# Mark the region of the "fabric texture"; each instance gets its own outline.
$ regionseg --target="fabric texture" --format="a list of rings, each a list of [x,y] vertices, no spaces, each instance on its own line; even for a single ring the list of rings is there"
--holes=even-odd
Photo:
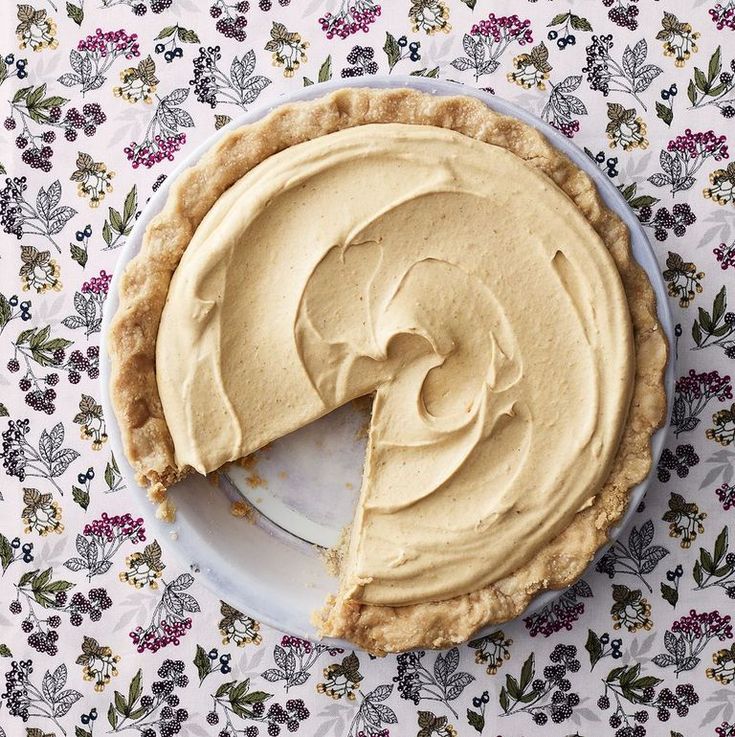
[[[476,0],[213,1],[212,7],[187,0],[71,0],[67,3],[39,1],[4,8],[0,68],[3,173],[0,179],[0,431],[2,435],[0,495],[0,735],[26,737],[114,734],[173,735],[437,736],[614,735],[618,737],[735,736],[735,650],[730,613],[735,609],[735,551],[728,537],[735,513],[735,412],[730,374],[735,358],[735,258],[735,165],[728,163],[735,108],[735,60],[731,51],[735,3],[707,0],[675,5],[676,17],[654,0],[499,2]],[[147,532],[154,510],[133,505],[110,450],[99,400],[100,319],[117,257],[147,199],[186,152],[246,109],[276,100],[279,94],[324,80],[391,73],[436,76],[489,90],[527,108],[575,140],[622,191],[654,245],[676,324],[676,395],[657,478],[627,529],[593,569],[548,607],[444,653],[418,651],[376,660],[364,652],[333,649],[276,632],[211,595],[199,573],[182,568],[170,540]]]

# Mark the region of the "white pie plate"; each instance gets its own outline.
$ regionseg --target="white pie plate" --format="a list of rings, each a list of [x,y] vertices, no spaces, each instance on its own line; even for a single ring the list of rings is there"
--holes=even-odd
[[[177,509],[175,524],[151,520],[157,537],[168,550],[176,550],[184,563],[197,571],[219,597],[257,619],[283,631],[311,640],[318,637],[309,617],[337,587],[337,581],[327,574],[316,544],[333,545],[342,526],[350,521],[360,482],[365,440],[358,440],[358,431],[367,416],[349,405],[276,443],[262,454],[255,471],[267,484],[252,487],[246,480],[254,474],[235,466],[218,488],[202,477],[193,476],[178,484],[171,493]],[[480,99],[491,109],[517,118],[538,129],[592,178],[606,204],[624,220],[630,231],[634,256],[647,273],[656,293],[658,316],[671,346],[673,339],[672,322],[664,285],[651,247],[638,221],[618,191],[586,155],[561,134],[521,108],[495,96],[454,83],[411,77],[395,77],[321,83],[282,97],[276,104],[250,111],[215,134],[179,164],[147,204],[119,257],[105,308],[101,365],[102,400],[110,442],[129,492],[145,510],[152,511],[146,492],[136,484],[133,470],[126,461],[109,394],[109,355],[104,345],[111,316],[117,311],[119,278],[126,264],[138,253],[147,224],[164,206],[171,182],[231,129],[256,121],[280,104],[317,98],[342,87],[413,88],[436,95],[467,95]],[[654,463],[648,477],[632,491],[627,513],[609,535],[613,540],[627,524],[654,477],[656,463],[666,438],[665,425],[652,438]],[[258,509],[254,522],[232,516],[230,506],[243,495]],[[550,603],[560,592],[548,591],[539,595],[526,613]],[[666,370],[665,385],[670,406],[675,372],[671,359]]]

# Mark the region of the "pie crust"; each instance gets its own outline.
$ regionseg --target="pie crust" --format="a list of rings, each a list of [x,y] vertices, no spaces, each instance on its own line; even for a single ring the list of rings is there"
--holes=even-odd
[[[449,600],[396,607],[370,605],[334,598],[314,620],[323,635],[345,638],[376,654],[420,647],[441,648],[463,641],[483,625],[508,621],[524,611],[533,596],[543,590],[563,588],[577,579],[607,538],[607,531],[626,511],[630,489],[646,477],[651,465],[650,437],[663,420],[667,403],[663,381],[668,345],[656,315],[655,296],[647,276],[631,256],[628,233],[622,221],[604,206],[591,179],[553,146],[537,130],[513,118],[497,114],[474,98],[433,96],[412,90],[342,89],[317,100],[281,106],[260,121],[230,132],[173,183],[164,209],[148,225],[139,254],[128,264],[120,282],[120,307],[112,322],[108,343],[111,360],[111,395],[127,456],[141,485],[147,485],[159,517],[173,519],[174,509],[165,491],[192,470],[175,466],[173,445],[157,388],[155,359],[158,328],[171,278],[198,225],[223,192],[261,161],[295,144],[350,127],[374,123],[402,123],[443,127],[507,149],[547,175],[571,198],[607,246],[620,273],[630,311],[635,343],[635,382],[628,418],[610,476],[601,490],[558,537],[513,574],[476,591]]]

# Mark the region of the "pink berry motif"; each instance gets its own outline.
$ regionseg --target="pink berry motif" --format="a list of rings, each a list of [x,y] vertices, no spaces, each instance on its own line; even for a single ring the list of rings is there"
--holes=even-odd
[[[107,572],[111,568],[113,559],[122,545],[127,542],[134,545],[146,541],[145,530],[142,517],[135,519],[128,513],[124,515],[110,515],[103,513],[100,518],[94,520],[83,527],[83,535],[78,535],[76,539],[76,549],[77,555],[66,560],[64,564],[67,569],[74,571],[85,571],[88,579]]]
[[[697,613],[693,608],[688,614],[675,621],[672,625],[671,630],[676,633],[683,634],[692,639],[706,638],[711,639],[716,638],[721,641],[734,638],[730,615],[723,616],[717,611]]]
[[[579,600],[592,597],[592,591],[590,587],[584,580],[580,580],[562,594],[553,602],[522,620],[530,636],[535,637],[540,634],[545,638],[562,630],[571,631],[574,624],[585,611],[585,603]]]
[[[149,168],[164,160],[172,161],[175,155],[187,141],[186,133],[178,131],[180,127],[189,128],[194,126],[193,117],[179,105],[186,101],[191,90],[187,88],[178,88],[158,100],[153,117],[148,126],[144,140],[139,143],[133,141],[123,149],[134,170],[141,166]],[[159,81],[152,75],[155,71],[155,67],[149,57],[151,72],[146,71],[149,81]]]
[[[721,243],[713,249],[713,253],[722,270],[725,270],[732,267],[735,267],[735,241],[728,243],[723,242]]]
[[[716,495],[724,510],[725,511],[735,508],[735,484],[731,484],[727,482],[723,482],[716,490]]]
[[[667,144],[668,152],[679,152],[684,159],[695,160],[702,158],[712,157],[716,161],[729,158],[728,148],[726,144],[726,139],[724,135],[718,136],[711,130],[704,132],[693,132],[688,127],[683,136],[678,136]]]
[[[99,275],[95,276],[84,282],[75,296],[74,301],[75,314],[68,315],[61,321],[64,326],[72,330],[83,329],[87,338],[101,330],[102,313],[112,276],[104,270],[100,270]],[[96,346],[90,346],[87,358],[96,358],[98,354]],[[77,233],[82,235],[81,243],[88,237],[83,230]],[[96,378],[96,374],[92,373],[89,378]],[[91,226],[87,227],[91,236]]]
[[[726,2],[717,2],[714,7],[709,9],[708,13],[712,21],[716,26],[717,30],[722,30],[726,28],[730,30],[735,30],[735,0],[726,0]]]
[[[469,34],[465,34],[463,41],[463,47],[468,56],[455,58],[451,64],[458,71],[472,70],[476,81],[483,75],[493,73],[500,65],[499,59],[512,44],[516,43],[520,46],[524,46],[533,42],[533,38],[530,19],[521,20],[518,15],[506,16],[497,16],[492,12],[488,18],[480,21],[472,26]]]
[[[712,130],[694,132],[687,127],[684,134],[676,137],[668,142],[666,149],[660,153],[659,160],[662,171],[654,173],[648,177],[648,181],[658,187],[667,187],[673,195],[691,188],[695,184],[697,172],[709,158],[718,162],[729,158],[726,135],[716,135]]]
[[[102,294],[106,295],[108,291],[110,282],[112,278],[112,274],[107,274],[105,270],[101,270],[98,277],[93,277],[88,281],[83,283],[80,291],[84,294]]]
[[[661,668],[673,667],[676,674],[692,670],[701,662],[701,655],[712,639],[722,642],[733,639],[733,635],[730,615],[721,616],[719,611],[703,612],[699,613],[693,609],[688,614],[673,622],[670,631],[666,633],[664,640],[666,651],[655,656],[652,661]]]
[[[190,629],[192,624],[191,613],[196,613],[200,611],[200,607],[196,599],[185,591],[195,582],[192,574],[181,574],[173,581],[164,585],[163,593],[146,626],[139,626],[129,633],[130,638],[140,654],[147,650],[153,653],[169,645],[177,646]]]
[[[129,34],[122,29],[106,32],[97,27],[95,34],[89,35],[78,42],[77,47],[70,52],[69,63],[72,71],[62,74],[57,80],[66,87],[80,87],[83,94],[99,88],[108,80],[106,76],[116,59],[123,57],[128,60],[141,56],[137,33]]]
[[[542,111],[542,118],[568,138],[573,138],[580,129],[580,122],[577,116],[583,116],[588,114],[587,108],[581,99],[573,93],[578,89],[583,78],[578,75],[572,75],[556,84],[550,83],[551,88],[548,100]]]
[[[350,0],[342,5],[341,9],[335,14],[328,12],[318,19],[321,29],[329,40],[335,38],[345,39],[361,31],[367,33],[370,29],[370,25],[374,23],[381,14],[381,5],[374,5],[374,0]]]
[[[100,545],[107,543],[114,543],[115,552],[123,542],[128,541],[134,544],[146,541],[145,531],[142,518],[133,519],[130,514],[109,516],[107,513],[103,513],[100,518],[84,526],[83,531],[84,536],[90,536]]]
[[[675,387],[676,394],[672,413],[671,424],[677,437],[682,433],[694,430],[701,422],[699,415],[703,412],[711,401],[715,399],[724,403],[733,398],[730,376],[722,376],[716,371],[699,373],[692,369],[688,373],[677,380]]]
[[[175,153],[179,151],[186,142],[186,133],[178,133],[174,135],[157,135],[150,139],[146,139],[141,143],[131,142],[123,151],[135,170],[142,165],[147,168],[151,168],[156,164],[164,160],[173,161]]]
[[[139,46],[137,42],[138,35],[134,33],[129,35],[122,29],[115,31],[104,32],[98,27],[94,35],[90,35],[78,42],[77,47],[78,52],[86,52],[100,59],[123,55],[127,59],[131,59],[140,55]]]

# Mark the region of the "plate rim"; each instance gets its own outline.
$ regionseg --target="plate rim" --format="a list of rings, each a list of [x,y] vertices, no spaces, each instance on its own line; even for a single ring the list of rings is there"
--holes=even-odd
[[[312,85],[291,93],[283,93],[269,103],[255,106],[208,137],[177,164],[143,207],[127,240],[116,259],[112,279],[104,307],[100,343],[100,371],[101,399],[110,445],[128,489],[139,505],[153,511],[146,490],[137,484],[134,473],[123,450],[116,414],[113,409],[109,390],[110,364],[107,342],[112,316],[118,311],[121,271],[139,251],[147,225],[164,207],[171,186],[184,170],[195,164],[211,147],[231,130],[260,120],[273,110],[285,104],[316,99],[343,88],[409,88],[439,96],[468,96],[478,99],[494,111],[517,118],[541,132],[552,145],[565,154],[592,179],[605,204],[622,219],[629,231],[634,260],[645,270],[656,296],[656,312],[667,342],[667,360],[663,376],[668,407],[663,422],[650,438],[651,467],[645,479],[630,490],[626,510],[616,525],[608,530],[607,541],[585,568],[581,579],[629,524],[655,477],[657,463],[668,436],[668,419],[671,415],[675,374],[673,319],[666,291],[653,248],[641,225],[620,192],[579,147],[553,127],[518,105],[503,98],[457,82],[403,75],[377,76],[352,80],[336,80]],[[200,570],[202,583],[220,599],[230,601],[243,612],[277,631],[352,649],[361,649],[353,643],[334,638],[320,638],[317,633],[287,629],[262,609],[260,603],[241,597],[236,588],[219,579],[211,567],[196,562],[202,559],[201,551],[192,551],[186,544],[186,526],[179,514],[173,524],[159,519],[154,515],[145,518],[158,537],[169,541],[168,550],[188,568]],[[559,589],[546,589],[533,598],[526,609],[511,621],[529,616],[558,598],[570,586]],[[496,625],[487,625],[476,632],[476,637],[491,631]]]

